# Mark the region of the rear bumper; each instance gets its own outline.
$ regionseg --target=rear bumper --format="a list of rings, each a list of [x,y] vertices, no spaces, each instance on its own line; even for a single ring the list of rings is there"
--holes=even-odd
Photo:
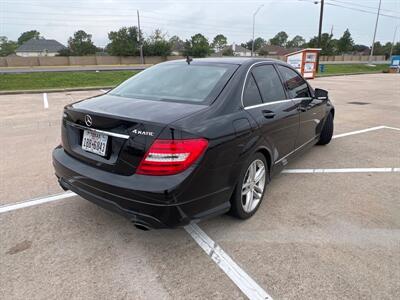
[[[190,190],[199,190],[199,186],[192,186],[207,183],[193,180],[193,170],[188,169],[180,174],[172,176],[148,176],[136,174],[129,176],[115,174],[92,167],[68,155],[61,146],[53,150],[53,163],[60,185],[65,189],[69,189],[84,198],[102,207],[124,216],[133,222],[153,228],[161,228],[181,226],[193,221],[221,214],[227,212],[230,207],[229,199],[231,192],[231,188],[225,188],[203,195],[193,195]]]

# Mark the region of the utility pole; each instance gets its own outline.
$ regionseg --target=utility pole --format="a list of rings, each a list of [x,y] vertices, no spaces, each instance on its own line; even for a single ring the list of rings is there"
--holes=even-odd
[[[381,0],[379,0],[379,5],[377,15],[375,26],[375,28],[374,32],[372,45],[370,54],[369,59],[369,65],[373,64],[372,63],[372,56],[373,56],[375,40],[376,36],[378,23],[379,19],[381,4]]]
[[[390,52],[389,59],[392,57],[393,50],[396,36],[397,32],[398,26],[396,26],[393,37],[393,39]]]
[[[255,33],[255,17],[256,15],[259,11],[264,5],[262,3],[262,6],[261,4],[253,14],[253,26],[252,43],[251,56],[255,55],[254,54],[254,48],[255,40],[254,42],[255,36],[254,37]]]
[[[141,41],[141,36],[140,21],[139,10],[137,10],[138,27],[137,41],[138,41],[140,53],[140,58],[141,64],[144,64],[143,50],[142,39]]]
[[[318,37],[317,48],[321,48],[321,40],[322,32],[323,16],[324,4],[324,0],[321,0],[320,3],[320,11],[319,26]],[[318,74],[319,70],[319,52],[317,56],[316,67],[316,71]],[[333,26],[332,29],[333,31]]]
[[[322,31],[323,17],[324,1],[325,0],[321,0],[320,3],[320,12],[319,25],[318,38],[317,47],[320,48],[321,46],[321,39]]]

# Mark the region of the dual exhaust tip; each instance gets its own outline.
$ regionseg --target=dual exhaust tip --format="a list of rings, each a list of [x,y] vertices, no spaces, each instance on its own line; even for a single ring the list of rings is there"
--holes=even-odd
[[[137,229],[145,231],[149,231],[151,228],[149,226],[142,223],[136,221],[132,221],[132,222]],[[68,191],[69,189],[65,183],[60,177],[59,179],[59,183],[60,185],[64,191]]]
[[[151,228],[148,226],[144,224],[138,222],[132,221],[132,222],[137,229],[144,231],[149,231]]]

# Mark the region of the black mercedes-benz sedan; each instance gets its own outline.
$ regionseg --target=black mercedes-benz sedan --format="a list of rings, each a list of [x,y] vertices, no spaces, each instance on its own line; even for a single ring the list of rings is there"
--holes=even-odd
[[[53,162],[60,185],[66,190],[71,190],[86,199],[127,217],[139,228],[160,228],[184,225],[190,222],[228,212],[242,220],[252,216],[260,206],[268,184],[273,176],[282,170],[286,164],[300,153],[316,144],[325,145],[331,141],[335,111],[326,91],[312,88],[292,67],[281,61],[251,58],[186,59],[158,64],[145,70],[129,79],[108,93],[68,105],[64,109],[62,123],[62,143],[53,150]]]

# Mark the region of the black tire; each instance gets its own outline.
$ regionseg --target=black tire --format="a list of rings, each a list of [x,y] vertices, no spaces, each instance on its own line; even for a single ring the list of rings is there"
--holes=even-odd
[[[324,145],[329,144],[331,140],[333,135],[334,127],[333,117],[332,113],[328,113],[330,114],[328,115],[321,133],[319,141],[316,143],[319,145]]]
[[[266,161],[265,157],[261,153],[257,152],[248,159],[243,168],[239,176],[239,179],[231,198],[231,207],[230,214],[235,217],[241,219],[247,219],[254,215],[262,202],[267,186],[269,182],[269,170]],[[256,207],[250,212],[246,212],[243,207],[242,202],[242,189],[245,178],[247,171],[252,163],[259,160],[263,162],[265,170],[265,179],[264,186],[261,197]]]

